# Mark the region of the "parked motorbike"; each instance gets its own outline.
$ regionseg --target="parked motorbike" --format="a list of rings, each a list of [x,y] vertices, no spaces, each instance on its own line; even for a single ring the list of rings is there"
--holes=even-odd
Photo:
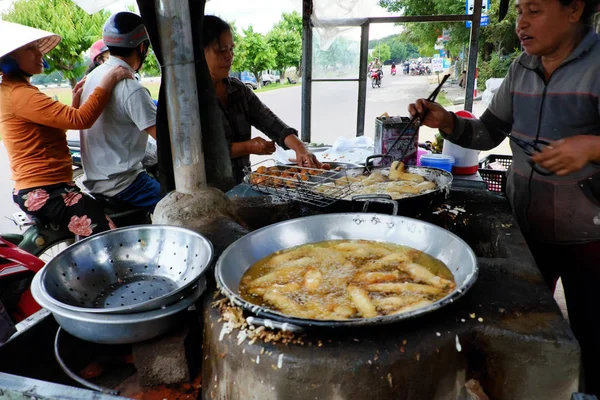
[[[371,70],[371,78],[372,86],[373,88],[377,87],[381,87],[381,79],[382,77],[381,70]]]

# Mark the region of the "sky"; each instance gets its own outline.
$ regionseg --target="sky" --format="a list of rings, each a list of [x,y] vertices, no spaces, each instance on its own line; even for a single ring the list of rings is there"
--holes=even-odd
[[[206,13],[216,15],[229,21],[235,21],[237,28],[245,28],[253,24],[254,30],[263,33],[267,33],[275,23],[279,22],[282,12],[301,11],[301,0],[209,0],[206,5]],[[362,0],[363,4],[355,12],[352,16],[365,16],[373,17],[390,15],[376,4],[378,0]],[[371,24],[370,39],[376,39],[400,32],[400,28],[390,24]],[[135,0],[120,0],[108,7],[111,12],[126,11],[129,4],[136,4]],[[354,0],[315,0],[323,5],[323,9],[330,11],[335,8],[336,3],[350,2]],[[5,11],[14,0],[0,0],[0,12]]]

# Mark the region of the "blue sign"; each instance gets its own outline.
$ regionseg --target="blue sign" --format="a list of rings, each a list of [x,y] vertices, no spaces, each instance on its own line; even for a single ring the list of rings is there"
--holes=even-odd
[[[440,50],[439,53],[441,58],[443,58],[447,57],[448,53],[447,55],[447,50]]]
[[[482,0],[482,13],[480,25],[482,27],[489,26],[489,17],[488,12],[490,8],[490,0]],[[466,15],[472,15],[474,11],[474,6],[475,2],[480,0],[466,0]],[[466,21],[466,27],[471,28],[473,22],[469,21]]]
[[[489,16],[485,15],[487,16],[482,16],[481,19],[480,26],[483,27],[490,25],[489,24]],[[470,29],[472,25],[472,22],[470,21],[466,21],[466,27]]]

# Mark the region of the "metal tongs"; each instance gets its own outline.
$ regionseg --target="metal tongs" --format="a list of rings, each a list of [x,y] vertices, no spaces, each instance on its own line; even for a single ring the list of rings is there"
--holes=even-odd
[[[382,158],[389,158],[389,152],[396,146],[399,141],[406,133],[413,126],[414,131],[410,139],[409,143],[412,143],[418,133],[418,129],[422,124],[426,117],[429,110],[425,109],[422,115],[415,115],[401,132]],[[446,81],[450,78],[450,74],[446,74],[443,78],[441,82],[437,87],[431,94],[427,99],[428,102],[434,102],[441,90]],[[410,146],[406,146],[399,160],[404,160]]]
[[[530,141],[519,139],[515,137],[510,133],[507,137],[514,143],[523,150],[528,157],[532,157],[536,153],[542,152],[544,148],[545,148],[551,145],[551,143],[547,141],[537,139]],[[550,176],[554,173],[536,164],[530,159],[529,163],[534,170],[534,171],[543,176]]]

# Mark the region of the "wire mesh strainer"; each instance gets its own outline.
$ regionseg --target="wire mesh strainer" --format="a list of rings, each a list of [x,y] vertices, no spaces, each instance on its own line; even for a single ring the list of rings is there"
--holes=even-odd
[[[149,311],[166,306],[178,300],[193,288],[194,284],[208,267],[212,259],[213,251],[211,243],[204,237],[190,230],[173,226],[144,225],[117,229],[89,237],[70,246],[50,261],[41,272],[41,293],[56,305],[69,310],[92,313],[127,313]]]

